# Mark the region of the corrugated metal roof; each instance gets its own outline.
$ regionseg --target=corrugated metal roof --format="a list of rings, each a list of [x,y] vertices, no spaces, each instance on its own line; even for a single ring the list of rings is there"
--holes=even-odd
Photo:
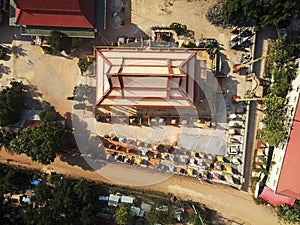
[[[39,26],[63,27],[94,28],[95,4],[95,0],[42,0],[15,0],[16,6],[16,24],[22,25]]]
[[[299,136],[300,138],[300,97],[298,101],[294,119],[293,118],[293,123],[292,128],[289,139],[282,167],[277,186],[276,193],[288,196],[295,197],[300,199],[300,180],[298,177],[300,169],[300,153],[299,149],[300,141]]]
[[[127,196],[121,196],[121,202],[124,203],[128,203],[132,204],[135,198]]]

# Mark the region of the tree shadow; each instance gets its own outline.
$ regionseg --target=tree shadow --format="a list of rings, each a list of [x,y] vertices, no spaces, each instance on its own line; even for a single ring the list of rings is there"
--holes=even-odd
[[[10,46],[6,46],[2,45],[5,49],[5,54],[2,58],[2,60],[7,61],[8,61],[12,58],[11,57],[9,54],[11,53],[11,49]]]
[[[88,131],[88,126],[86,122],[80,119],[79,116],[73,113],[68,113],[64,116],[67,118],[67,123],[69,126],[72,119],[73,135],[70,143],[71,150],[61,156],[61,160],[66,162],[70,165],[74,166],[78,166],[85,170],[93,171],[97,170],[101,168],[107,164],[105,151],[101,141],[97,135],[93,135],[89,129]]]
[[[41,98],[42,100],[42,94],[38,92],[37,87],[33,85],[29,84],[31,85],[23,85],[24,91],[24,96],[25,100],[24,101],[24,108],[27,109],[34,109],[41,110],[42,108],[42,103]]]
[[[3,75],[8,75],[12,72],[11,71],[10,67],[7,66],[3,64],[0,64],[0,79],[1,77],[2,79]]]
[[[77,86],[77,87],[73,94],[75,94],[72,96],[67,98],[75,101],[79,103],[74,104],[74,109],[86,109],[90,110],[91,107],[92,109],[95,103],[96,91],[96,87],[87,85],[85,84],[81,84]],[[85,102],[86,101],[88,102]]]
[[[22,44],[18,44],[20,45],[16,45],[12,46],[11,51],[12,51],[12,55],[13,53],[17,58],[21,56],[27,56],[26,49],[25,51],[22,47]]]

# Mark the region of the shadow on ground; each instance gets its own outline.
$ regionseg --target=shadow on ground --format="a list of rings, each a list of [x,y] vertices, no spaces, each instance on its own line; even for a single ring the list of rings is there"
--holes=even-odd
[[[25,98],[24,102],[24,109],[32,109],[41,110],[42,108],[42,94],[37,91],[37,87],[33,85],[29,84],[31,85],[24,85],[24,94]]]
[[[105,152],[102,144],[99,138],[91,133],[88,129],[88,124],[84,121],[79,118],[76,114],[67,113],[65,116],[66,120],[66,124],[70,125],[72,122],[73,132],[73,136],[70,141],[69,145],[71,150],[63,154],[61,160],[66,162],[70,165],[74,166],[75,165],[80,167],[85,170],[95,171],[101,168],[107,164]]]
[[[7,66],[3,64],[0,64],[0,78],[2,78],[4,74],[5,75],[10,75],[11,74],[11,70],[10,67]]]

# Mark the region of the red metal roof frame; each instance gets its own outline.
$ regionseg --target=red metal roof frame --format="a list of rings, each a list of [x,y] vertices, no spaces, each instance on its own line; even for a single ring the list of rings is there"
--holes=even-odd
[[[175,106],[159,105],[154,105],[156,106],[150,105],[144,105],[134,104],[130,105],[118,104],[101,104],[101,106],[113,107],[114,106],[121,106],[125,107],[123,106],[138,107],[149,108],[153,107],[158,108],[179,108],[177,109],[182,108],[194,108],[195,106],[193,104],[188,106]]]
[[[102,86],[102,90],[103,94],[102,98],[98,100],[99,101],[95,104],[98,105],[102,102],[101,101],[113,90],[109,89],[108,91],[104,92],[104,86]],[[107,61],[105,57],[101,57],[104,59],[103,63],[104,65],[104,61],[105,62],[111,66],[111,64],[108,60]],[[95,71],[97,75],[98,73],[98,63],[96,63]],[[104,78],[105,75],[104,70],[104,66],[102,66],[102,72]],[[109,82],[111,88],[112,86],[112,82],[110,78],[108,80]],[[97,50],[96,56],[98,57],[99,54],[102,54],[98,51]],[[98,79],[96,79],[96,87],[98,87]],[[98,99],[98,93],[96,90],[96,99]]]
[[[299,140],[300,134],[300,97],[297,103],[295,115],[293,122],[287,147],[284,157],[280,173],[277,184],[276,193],[287,196],[294,197],[300,199],[300,179],[298,179],[298,173],[300,170],[300,148],[299,150],[300,142],[300,138]]]
[[[149,74],[133,73],[125,74],[121,72],[124,66],[123,62],[127,58],[122,56],[122,64],[112,64],[101,52],[108,52],[111,50],[106,49],[98,50],[96,56],[101,58],[110,65],[109,72],[112,66],[120,66],[118,73],[107,73],[107,75],[111,75],[113,77],[118,77],[120,83],[120,87],[113,87],[112,83],[111,78],[108,79],[110,84],[110,89],[103,96],[103,97],[96,102],[96,105],[109,106],[123,106],[125,105],[111,104],[101,104],[105,98],[109,98],[113,99],[118,98],[124,98],[124,90],[166,90],[167,92],[165,98],[159,97],[135,96],[128,96],[125,98],[132,99],[141,99],[164,100],[168,100],[170,99],[169,93],[170,95],[170,80],[172,80],[172,77],[180,78],[179,85],[183,84],[182,83],[182,78],[187,75],[182,71],[182,66],[190,60],[195,54],[195,52],[191,52],[189,57],[186,59],[171,59],[174,61],[180,61],[184,60],[185,61],[178,66],[171,66],[174,68],[179,68],[182,74]],[[131,77],[147,77],[151,76],[162,77],[168,77],[167,86],[166,88],[155,88],[151,87],[147,88],[137,87],[124,87],[122,76]],[[165,65],[144,65],[140,64],[136,65],[128,65],[126,66],[149,67],[168,67],[169,73],[171,67],[169,58],[153,58],[133,57],[129,60],[167,60],[169,64]],[[171,88],[174,89],[178,89],[182,95],[181,97],[175,96],[170,98],[176,100],[186,100],[190,106],[176,106],[176,107],[181,108],[188,108],[195,107],[191,100],[186,96],[186,93],[180,90],[180,86],[177,88]],[[122,89],[122,97],[118,96],[113,96],[109,94],[114,90],[119,90]],[[175,106],[155,106],[157,108],[174,108]],[[114,49],[113,52],[131,52],[133,51],[125,50],[121,50],[115,51]],[[188,52],[176,52],[176,54],[182,53],[186,54]],[[152,53],[157,53],[157,51],[146,51]],[[98,87],[98,79],[96,79],[96,87]],[[151,105],[147,106],[143,105],[142,107],[154,107]],[[114,59],[115,58],[119,59],[121,57],[108,57]],[[97,64],[96,67],[96,74],[98,74],[97,71]],[[140,105],[131,105],[137,107]],[[95,98],[98,99],[97,93]],[[102,71],[103,76],[105,71]]]

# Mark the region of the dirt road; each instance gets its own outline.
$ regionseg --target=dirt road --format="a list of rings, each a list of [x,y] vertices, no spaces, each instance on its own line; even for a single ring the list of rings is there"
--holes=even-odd
[[[202,184],[195,180],[182,177],[173,176],[160,183],[148,186],[140,186],[136,188],[148,189],[165,192],[168,192],[185,199],[191,199],[205,204],[209,208],[216,210],[224,217],[242,224],[269,225],[267,224],[274,225],[278,223],[272,209],[265,206],[257,205],[253,202],[252,197],[249,193],[236,190],[226,186],[222,186],[211,184]],[[84,178],[97,181],[113,183],[113,182],[106,179],[95,172],[84,170],[77,166],[72,166],[56,158],[55,162],[48,166],[44,166],[35,162],[32,162],[29,158],[24,155],[12,155],[1,149],[0,159],[0,163],[20,166],[33,169],[44,170],[48,169],[65,175],[77,178]],[[119,165],[109,165],[116,168],[116,170],[121,171]],[[144,176],[148,176],[146,172]]]

